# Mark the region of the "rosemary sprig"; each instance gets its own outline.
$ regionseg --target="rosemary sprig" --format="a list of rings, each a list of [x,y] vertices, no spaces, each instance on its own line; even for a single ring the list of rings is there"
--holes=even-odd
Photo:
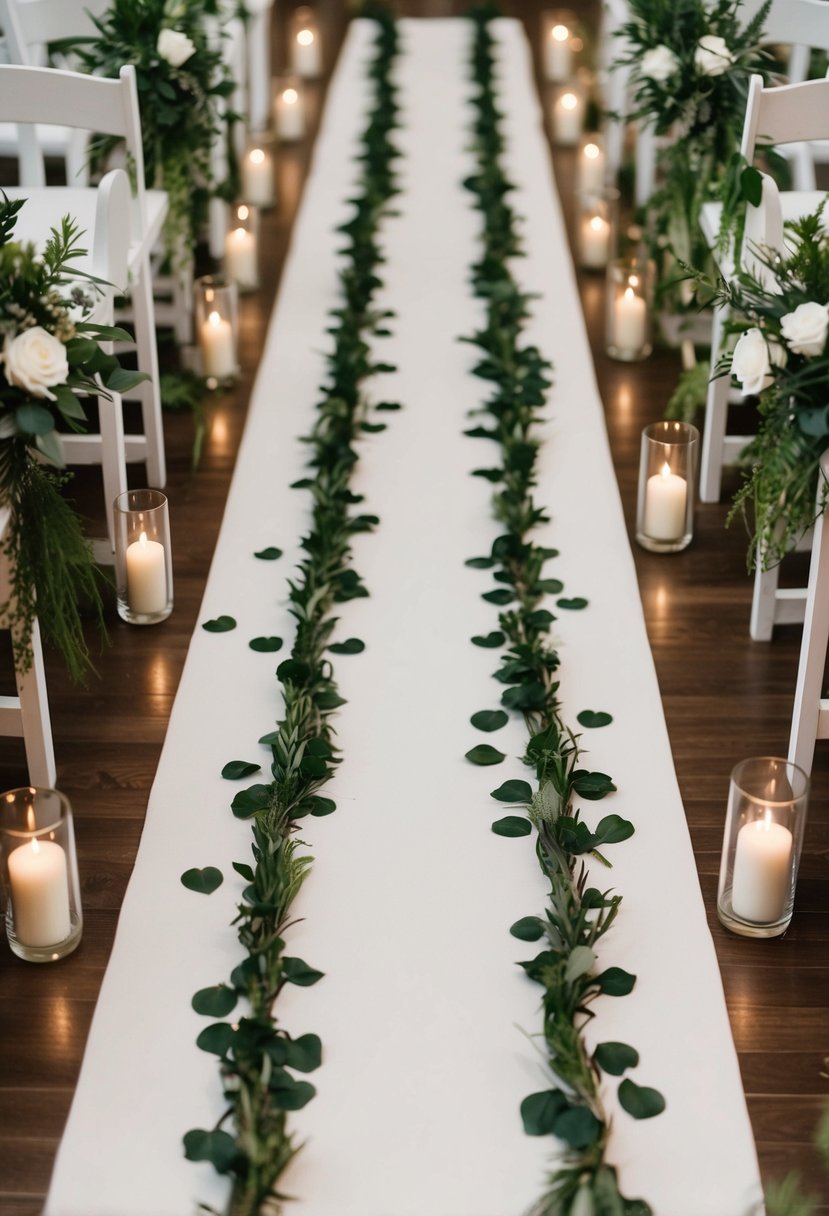
[[[536,789],[526,781],[507,781],[492,796],[525,811],[495,822],[493,831],[510,836],[534,834],[537,860],[550,888],[544,915],[521,918],[510,930],[520,940],[544,943],[537,956],[521,964],[528,977],[542,987],[543,1032],[552,1083],[549,1089],[526,1097],[521,1114],[528,1135],[554,1135],[562,1144],[546,1190],[533,1209],[533,1216],[591,1216],[594,1211],[630,1216],[645,1216],[650,1210],[643,1201],[623,1198],[607,1154],[611,1123],[603,1099],[602,1074],[620,1075],[638,1062],[638,1052],[623,1043],[602,1043],[591,1054],[582,1035],[597,995],[623,995],[632,989],[636,977],[615,966],[597,973],[596,945],[617,917],[622,897],[590,884],[586,859],[608,865],[600,849],[631,837],[634,825],[616,815],[606,815],[591,831],[574,802],[600,800],[616,788],[608,775],[579,768],[579,738],[563,719],[556,677],[560,659],[549,637],[554,615],[541,605],[543,597],[563,592],[561,581],[544,576],[544,565],[558,553],[533,541],[532,532],[549,518],[534,497],[539,440],[536,435],[550,382],[550,362],[522,337],[531,299],[513,279],[509,262],[522,253],[514,210],[508,198],[514,188],[500,164],[504,145],[496,93],[494,41],[488,25],[490,10],[473,13],[475,31],[471,61],[475,84],[473,132],[476,169],[466,183],[482,216],[481,255],[472,268],[472,288],[485,307],[485,325],[467,339],[480,351],[473,373],[491,384],[491,394],[479,411],[488,419],[465,433],[498,443],[500,464],[474,471],[494,485],[493,516],[504,529],[487,556],[469,559],[472,567],[491,569],[497,586],[483,597],[501,606],[498,631],[475,641],[486,646],[506,646],[494,678],[506,686],[500,700],[505,708],[523,713],[529,737],[523,763],[535,771]],[[660,1093],[625,1080],[619,1087],[620,1104],[635,1117],[655,1116],[665,1105]],[[581,607],[584,601],[559,601],[563,606]]]
[[[185,1153],[192,1160],[210,1160],[218,1171],[233,1177],[232,1216],[253,1216],[279,1207],[281,1174],[298,1149],[288,1123],[290,1112],[302,1108],[314,1095],[314,1086],[293,1074],[312,1072],[321,1062],[321,1042],[315,1034],[293,1038],[277,1023],[276,1008],[284,984],[311,985],[322,974],[285,951],[292,905],[312,863],[296,836],[299,820],[308,815],[324,815],[335,809],[333,801],[319,793],[340,763],[330,718],[342,702],[326,652],[335,623],[335,606],[368,593],[352,563],[352,536],[375,528],[378,517],[354,510],[362,499],[349,488],[358,460],[356,442],[363,430],[379,431],[384,424],[368,421],[370,409],[364,385],[377,372],[395,369],[374,359],[371,340],[384,334],[390,314],[374,305],[383,258],[377,232],[397,189],[393,162],[398,154],[390,139],[399,112],[391,74],[399,39],[393,18],[382,8],[366,13],[377,21],[376,49],[368,74],[373,86],[373,105],[358,159],[361,169],[352,218],[340,228],[346,239],[340,278],[341,303],[331,311],[333,346],[314,425],[308,437],[310,475],[294,484],[311,492],[312,523],[301,544],[305,554],[289,587],[290,611],[297,624],[291,656],[278,667],[285,713],[276,730],[261,740],[272,749],[272,782],[243,789],[233,801],[234,814],[252,819],[254,865],[233,863],[247,883],[235,922],[245,956],[227,984],[195,995],[200,1011],[229,1013],[243,996],[250,1012],[238,1021],[213,1023],[199,1037],[199,1046],[218,1055],[228,1109],[213,1131],[194,1130],[185,1135]]]

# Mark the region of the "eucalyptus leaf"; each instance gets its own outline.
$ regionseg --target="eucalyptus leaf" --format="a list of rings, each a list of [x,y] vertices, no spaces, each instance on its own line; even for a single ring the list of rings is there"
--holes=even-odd
[[[231,807],[234,816],[238,818],[247,818],[268,807],[272,796],[272,790],[270,786],[263,783],[259,783],[238,792],[232,800]]]
[[[298,986],[305,987],[312,986],[324,977],[324,973],[311,967],[301,959],[293,957],[282,957],[282,973],[283,979]]]
[[[597,1142],[602,1132],[602,1125],[592,1112],[586,1107],[580,1106],[574,1106],[562,1112],[556,1119],[553,1131],[554,1135],[576,1150],[587,1148]]]
[[[491,830],[496,834],[502,836],[516,838],[526,836],[530,834],[532,830],[532,825],[528,819],[521,818],[517,816],[506,816],[492,823]]]
[[[520,919],[513,923],[509,931],[511,935],[522,941],[533,942],[541,939],[544,935],[545,930],[543,922],[536,916],[527,916]]]
[[[352,655],[360,653],[365,650],[365,643],[359,639],[355,638],[349,638],[342,642],[330,644],[328,650],[332,653],[340,655]]]
[[[577,716],[577,722],[586,728],[599,728],[610,724],[613,720],[612,715],[604,711],[583,710]]]
[[[635,832],[633,824],[617,815],[613,814],[603,818],[596,827],[594,834],[596,844],[608,844],[619,843],[630,838]]]
[[[220,1129],[207,1130],[199,1129],[191,1129],[183,1137],[185,1159],[194,1162],[210,1162],[219,1174],[229,1173],[236,1168],[240,1159],[240,1154],[235,1139],[228,1133]]]
[[[283,642],[282,638],[275,636],[260,636],[254,638],[249,641],[249,648],[257,652],[264,653],[272,653],[277,652],[282,648]]]
[[[507,756],[489,744],[479,744],[474,747],[465,753],[465,758],[475,765],[484,766],[490,766],[502,763]]]
[[[480,647],[492,649],[500,647],[505,643],[506,639],[504,634],[499,631],[493,631],[486,635],[476,635],[471,638],[472,643]]]
[[[519,804],[529,804],[532,799],[532,789],[528,782],[520,779],[511,779],[505,782],[489,795],[500,802]]]
[[[196,1040],[196,1047],[210,1054],[214,1054],[220,1057],[226,1057],[232,1048],[236,1034],[234,1027],[227,1022],[216,1022],[205,1028],[198,1036]]]
[[[474,557],[466,560],[464,564],[468,567],[475,569],[491,569],[495,564],[494,558],[489,557]]]
[[[277,547],[273,546],[269,546],[261,550],[254,552],[254,556],[260,560],[271,561],[277,560],[283,555],[283,551]]]
[[[589,601],[583,597],[563,597],[556,600],[557,607],[567,610],[580,610],[587,607]]]
[[[533,1136],[539,1136],[552,1134],[557,1119],[568,1106],[566,1097],[560,1090],[554,1089],[531,1094],[522,1101],[520,1111],[525,1134]]]
[[[332,813],[336,810],[336,804],[332,799],[318,795],[314,795],[307,800],[310,804],[310,812],[312,816],[318,817],[322,817]]]
[[[234,988],[222,984],[202,989],[195,993],[191,1002],[193,1010],[201,1015],[219,1018],[226,1017],[236,1006],[238,999],[238,995]]]
[[[639,1054],[633,1047],[621,1042],[610,1041],[597,1044],[594,1054],[596,1063],[602,1071],[610,1075],[621,1076],[627,1069],[638,1066],[639,1061]]]
[[[502,589],[497,589],[482,594],[481,598],[487,602],[500,606],[504,606],[512,602],[514,598],[514,593],[510,590],[504,588]]]
[[[203,622],[202,627],[206,632],[217,633],[227,632],[236,628],[237,622],[231,615],[220,615],[219,617]]]
[[[618,1095],[620,1104],[627,1113],[637,1120],[652,1118],[662,1113],[666,1105],[663,1095],[656,1089],[649,1087],[641,1087],[631,1080],[627,1078],[619,1084]]]
[[[631,993],[636,981],[636,976],[619,967],[614,966],[607,969],[594,978],[599,986],[600,991],[607,995],[614,996],[623,996]]]
[[[305,1034],[295,1039],[287,1039],[286,1044],[287,1049],[285,1063],[290,1067],[298,1071],[307,1073],[316,1070],[322,1064],[322,1044],[320,1038],[314,1034]]]
[[[261,771],[261,766],[257,763],[238,760],[234,760],[225,764],[221,771],[221,776],[226,779],[233,780],[249,776],[256,772]]]
[[[214,867],[210,866],[202,868],[190,868],[181,875],[181,884],[193,892],[211,895],[223,882],[223,876],[221,871]]]
[[[493,732],[501,728],[508,723],[509,719],[507,713],[501,710],[483,710],[477,712],[471,716],[470,721],[475,728],[486,732]]]

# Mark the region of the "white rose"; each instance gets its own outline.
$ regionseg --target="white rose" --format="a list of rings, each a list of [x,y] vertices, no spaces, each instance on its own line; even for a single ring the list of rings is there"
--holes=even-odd
[[[184,63],[194,54],[196,49],[195,45],[187,35],[171,29],[165,28],[160,31],[157,42],[157,54],[175,68],[179,67]]]
[[[3,356],[6,377],[9,383],[24,390],[34,397],[55,400],[54,394],[49,391],[49,387],[64,383],[69,375],[69,368],[64,345],[40,326],[25,330],[12,339],[7,336]]]
[[[710,76],[717,76],[725,73],[734,62],[734,56],[727,46],[724,39],[715,35],[706,35],[699,40],[695,52],[695,66],[700,73]]]
[[[663,83],[677,72],[679,65],[678,57],[666,46],[662,45],[648,50],[642,55],[638,69],[641,76],[649,78],[659,83]]]
[[[794,353],[810,357],[819,355],[823,352],[829,327],[829,306],[810,302],[799,305],[792,313],[781,317],[781,332],[790,350]]]
[[[732,356],[731,372],[741,383],[744,394],[757,394],[768,384],[771,370],[768,346],[760,328],[752,327],[742,334],[736,344]]]

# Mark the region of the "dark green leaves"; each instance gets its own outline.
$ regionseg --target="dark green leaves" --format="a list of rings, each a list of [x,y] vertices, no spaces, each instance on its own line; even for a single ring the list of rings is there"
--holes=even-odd
[[[185,1159],[195,1162],[205,1161],[211,1163],[218,1173],[225,1174],[235,1169],[241,1159],[235,1140],[230,1134],[221,1130],[208,1131],[201,1129],[192,1129],[183,1138]]]
[[[274,546],[270,546],[258,551],[254,552],[254,556],[260,560],[269,561],[273,561],[278,559],[282,556],[283,552],[282,550]]]
[[[221,871],[214,867],[209,866],[202,868],[192,868],[184,872],[181,876],[181,883],[188,889],[195,892],[209,895],[223,883],[223,876]]]
[[[474,764],[482,766],[487,766],[499,764],[506,758],[505,754],[488,744],[479,744],[468,751],[465,755],[467,760]]]
[[[311,967],[301,959],[292,957],[285,957],[282,961],[282,973],[284,980],[298,986],[305,987],[311,986],[318,982],[323,977],[324,973]]]
[[[491,797],[499,801],[507,803],[524,804],[529,803],[532,798],[532,789],[528,782],[518,779],[512,779],[505,782],[495,790],[491,792]]]
[[[261,766],[254,762],[249,762],[238,760],[233,760],[224,765],[221,772],[222,777],[229,780],[233,780],[249,776],[256,772],[260,771]]]
[[[235,1008],[238,998],[236,991],[227,985],[220,984],[216,986],[205,988],[194,994],[191,1004],[194,1011],[202,1015],[218,1018],[226,1017]]]
[[[565,1095],[559,1090],[548,1090],[529,1095],[522,1101],[520,1110],[524,1129],[527,1135],[536,1136],[553,1134],[556,1121],[568,1105]]]
[[[610,724],[613,720],[612,715],[604,711],[583,710],[577,716],[577,722],[586,728],[599,728]]]
[[[211,619],[202,623],[202,627],[206,632],[217,633],[227,632],[236,628],[237,622],[232,616],[226,615],[222,615],[216,618]]]
[[[587,800],[599,800],[617,789],[609,775],[599,772],[589,772],[585,770],[577,770],[573,773],[572,784],[574,791]]]
[[[359,639],[355,638],[351,638],[341,642],[331,644],[327,649],[332,653],[340,655],[351,655],[358,654],[365,650],[365,643]]]
[[[597,1065],[605,1073],[616,1076],[620,1076],[628,1069],[636,1066],[639,1061],[639,1053],[633,1048],[621,1042],[608,1041],[597,1045],[594,1056]]]
[[[580,610],[588,607],[588,600],[582,597],[561,597],[556,602],[557,607],[566,610]]]
[[[486,635],[476,635],[471,638],[472,643],[480,647],[487,648],[497,648],[502,646],[506,640],[505,635],[499,631],[493,631]]]
[[[205,1028],[196,1039],[196,1046],[208,1053],[223,1057],[227,1056],[233,1045],[236,1034],[234,1027],[225,1022],[216,1022]]]
[[[283,644],[283,640],[277,636],[260,636],[250,640],[249,644],[249,648],[260,653],[273,653],[279,651]]]
[[[593,834],[595,845],[619,843],[631,837],[634,833],[634,827],[630,822],[617,815],[610,815],[603,818],[597,826]]]
[[[514,593],[505,588],[483,593],[481,598],[490,603],[501,606],[511,603],[514,597]]]
[[[629,994],[636,982],[636,976],[618,967],[610,967],[595,977],[601,992],[611,996],[623,996]]]
[[[533,916],[528,916],[520,919],[512,924],[509,931],[511,935],[520,940],[530,942],[538,941],[544,934],[544,925],[540,918]]]
[[[231,807],[233,814],[238,818],[247,818],[268,807],[272,794],[271,786],[260,783],[238,792],[232,800]]]
[[[471,723],[475,728],[485,732],[492,732],[502,728],[509,720],[508,716],[505,711],[499,710],[491,711],[487,710],[479,711],[472,715],[470,719]]]
[[[491,829],[494,833],[501,836],[517,838],[529,835],[532,830],[532,826],[529,820],[515,816],[506,816],[492,823]]]
[[[664,1098],[658,1090],[648,1087],[640,1087],[628,1078],[621,1082],[618,1092],[619,1101],[624,1110],[635,1119],[645,1119],[653,1117],[663,1112],[666,1104]]]

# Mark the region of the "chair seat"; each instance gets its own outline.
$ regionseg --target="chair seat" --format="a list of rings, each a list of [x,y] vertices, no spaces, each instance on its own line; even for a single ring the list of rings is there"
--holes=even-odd
[[[826,199],[826,191],[782,191],[779,196],[784,223],[794,221],[815,211],[819,204]],[[715,246],[719,233],[723,205],[714,201],[703,205],[700,221],[700,227],[710,248]],[[717,260],[720,272],[724,278],[731,279],[734,273],[733,252],[729,247]]]

